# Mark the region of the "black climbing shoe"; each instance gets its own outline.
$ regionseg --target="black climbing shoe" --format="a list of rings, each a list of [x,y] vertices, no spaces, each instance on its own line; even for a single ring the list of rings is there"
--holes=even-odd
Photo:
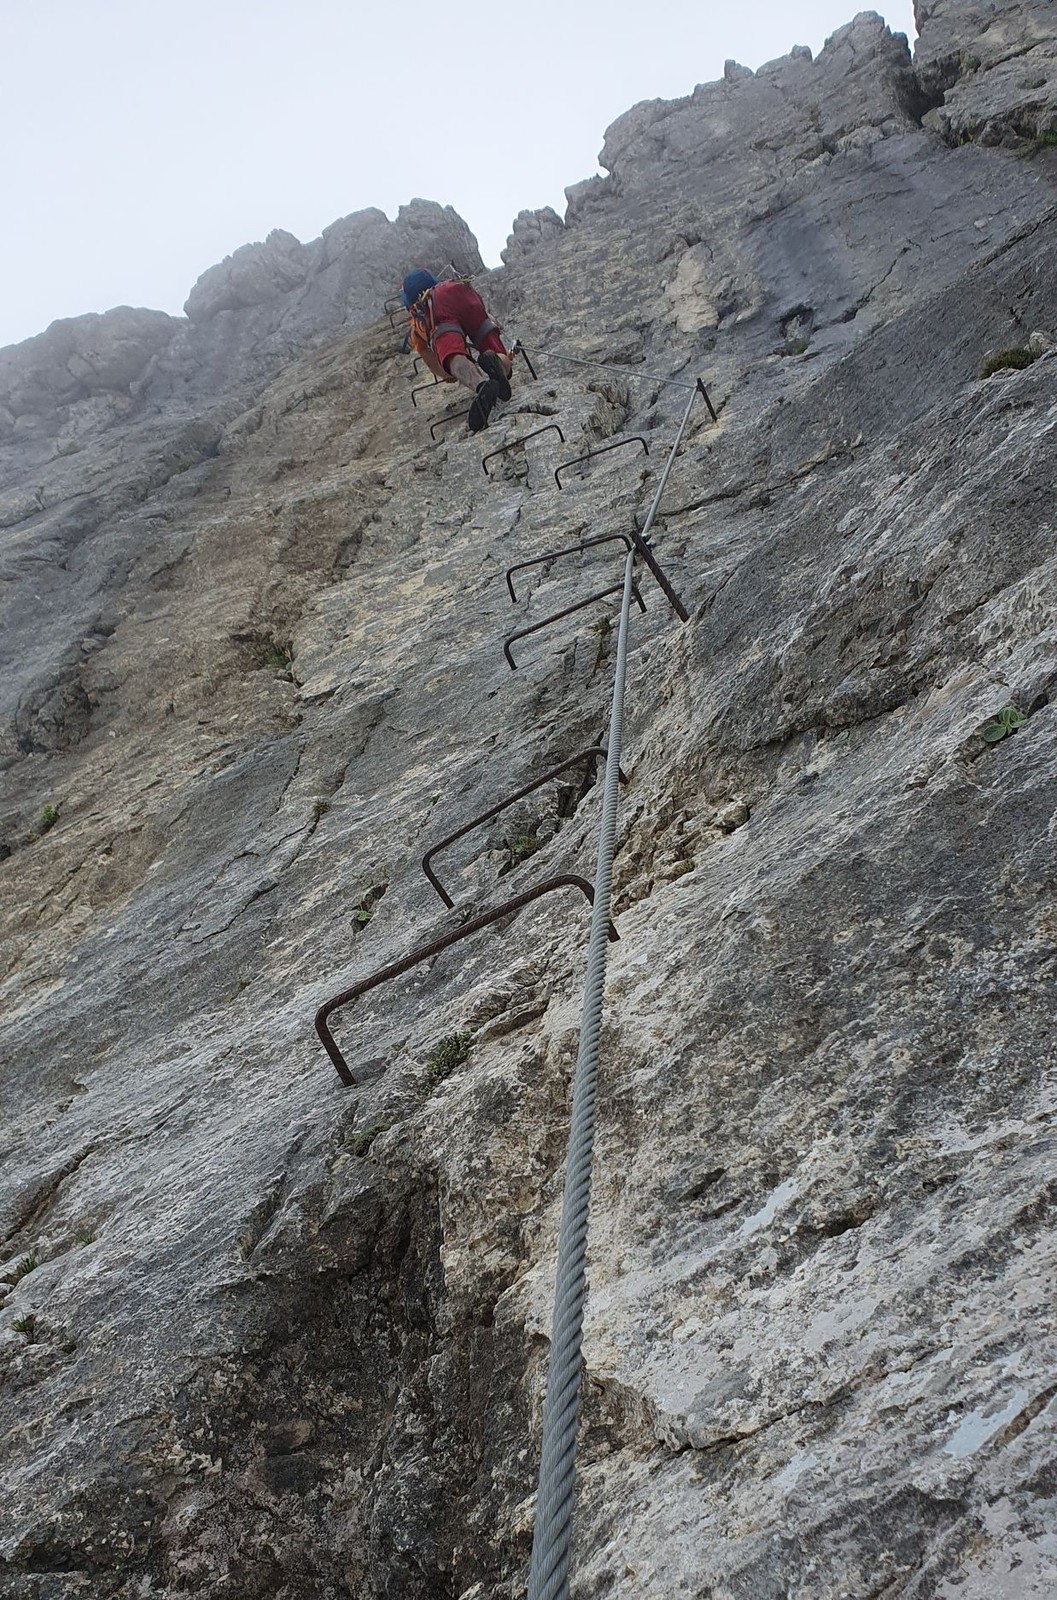
[[[511,385],[506,376],[500,357],[494,351],[487,351],[479,354],[477,364],[487,377],[494,380],[497,386],[497,398],[504,403],[511,399]]]
[[[474,400],[470,407],[468,415],[468,426],[471,433],[477,433],[487,426],[488,419],[498,397],[498,385],[494,379],[488,379],[477,386]]]

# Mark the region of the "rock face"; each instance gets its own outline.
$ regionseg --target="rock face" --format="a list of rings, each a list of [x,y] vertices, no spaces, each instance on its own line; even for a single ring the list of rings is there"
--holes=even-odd
[[[930,114],[930,122],[952,145],[972,140],[985,144],[1015,147],[1040,141],[1057,144],[1057,36],[1050,7],[1013,0],[915,0],[916,21],[923,37],[916,56],[919,75],[927,93],[941,102]]]
[[[691,614],[681,626],[644,574],[647,613],[634,621],[598,1136],[573,1594],[726,1600],[1041,1600],[1057,1592],[1053,1186],[1057,625],[1053,495],[1057,433],[1057,189],[1048,149],[944,125],[984,69],[963,61],[989,31],[1035,51],[1053,14],[1042,5],[921,7],[916,58],[868,12],[826,46],[628,113],[605,136],[607,176],[573,187],[565,223],[523,216],[504,269],[483,281],[488,304],[537,352],[482,442],[444,425],[450,391],[421,394],[379,306],[426,237],[359,272],[350,259],[382,220],[350,219],[304,250],[282,235],[204,275],[175,330],[155,319],[56,332],[4,356],[3,555],[2,1003],[5,1010],[0,1592],[20,1600],[203,1596],[507,1600],[523,1595],[586,913],[568,890],[374,990],[335,1021],[359,1086],[342,1090],[310,1027],[322,999],[548,875],[591,871],[599,789],[589,766],[562,774],[435,861],[457,907],[447,913],[418,869],[427,847],[605,734],[613,659],[604,603],[502,653],[502,639],[616,579],[618,546],[522,572],[512,608],[505,568],[643,517],[687,394],[644,376],[706,377],[720,423],[698,408],[665,493],[655,547]],[[651,447],[615,451],[553,480],[558,462],[634,434]],[[554,420],[561,427],[488,464],[483,455]],[[1025,363],[978,377],[985,355],[1016,348]],[[551,348],[623,373],[554,362]]]
[[[391,224],[382,212],[370,209],[338,220],[307,246],[280,229],[261,244],[248,244],[201,276],[186,301],[187,323],[158,312],[126,308],[54,323],[43,335],[0,351],[0,444],[17,437],[20,454],[1,465],[4,478],[20,473],[29,440],[41,433],[50,438],[71,424],[69,406],[98,395],[138,398],[152,412],[195,409],[238,394],[244,401],[286,361],[340,330],[368,324],[411,262],[440,267],[453,259],[462,271],[478,271],[481,264],[474,237],[452,208],[413,199]]]

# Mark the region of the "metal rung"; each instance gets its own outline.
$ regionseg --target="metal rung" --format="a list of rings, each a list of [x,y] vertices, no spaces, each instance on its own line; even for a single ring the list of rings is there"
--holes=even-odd
[[[622,542],[627,549],[631,549],[633,542],[629,535],[621,533],[597,536],[573,545],[565,546],[511,566],[506,571],[507,586],[512,601],[517,603],[517,596],[514,590],[512,579],[514,573],[567,556],[580,553],[594,546],[612,542]]]
[[[563,463],[557,468],[554,474],[558,489],[562,488],[560,472],[605,453],[637,443],[642,445],[644,453],[649,454],[649,445],[643,436],[630,436],[630,437],[602,446],[579,457]]]
[[[448,415],[439,419],[430,426],[430,433],[431,439],[436,439],[436,429],[456,420],[466,417],[473,406],[469,406],[462,410]]]
[[[434,378],[431,383],[422,385],[412,389],[411,396],[413,406],[417,408],[417,402],[416,397],[418,393],[425,392],[435,387],[440,385],[441,380]]]
[[[423,872],[445,905],[450,909],[454,907],[454,903],[432,870],[430,864],[435,855],[446,849],[470,832],[492,819],[510,806],[542,787],[564,772],[580,765],[586,760],[605,759],[606,749],[598,744],[577,753],[504,799],[431,847],[423,857],[421,863]],[[627,778],[621,769],[620,782],[627,783]]]
[[[334,1012],[375,987],[401,975],[460,941],[515,913],[534,901],[560,888],[573,887],[580,889],[591,905],[594,901],[593,885],[577,875],[564,874],[545,881],[465,924],[457,930],[414,951],[408,956],[383,968],[324,1003],[315,1014],[316,1031],[342,1082],[353,1087],[357,1081],[328,1027],[328,1019]],[[611,942],[620,938],[611,921],[608,934]]]
[[[486,476],[490,476],[487,470],[487,462],[496,457],[514,449],[524,444],[529,440],[550,431],[556,431],[562,443],[566,442],[565,436],[560,426],[554,422],[525,434],[485,456],[482,461],[482,467]]]
[[[519,640],[546,628],[555,622],[582,609],[599,600],[623,592],[623,584],[617,584],[597,592],[525,629],[515,632],[504,641],[503,652],[512,670],[517,669],[510,650],[511,645]],[[632,593],[642,612],[647,611],[637,587],[633,582]]]

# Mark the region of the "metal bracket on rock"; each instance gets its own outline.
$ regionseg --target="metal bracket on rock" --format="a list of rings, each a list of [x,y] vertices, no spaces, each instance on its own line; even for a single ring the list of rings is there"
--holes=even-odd
[[[469,412],[472,407],[468,406],[463,410],[452,413],[439,419],[430,426],[430,433],[431,439],[436,440],[436,430],[444,425],[468,416]]]
[[[556,431],[562,443],[566,442],[564,433],[559,425],[555,423],[550,423],[545,426],[525,434],[485,456],[482,460],[482,467],[486,476],[490,476],[487,469],[487,462],[524,444],[529,440],[550,431]]]
[[[511,349],[510,353],[512,357],[521,356],[525,363],[533,379],[538,381],[538,375],[521,340],[517,339]]]
[[[485,812],[476,816],[463,826],[431,847],[423,857],[421,863],[423,872],[445,905],[450,909],[454,908],[454,903],[432,869],[430,863],[435,856],[478,827],[491,820],[513,804],[539,789],[564,772],[579,766],[586,761],[606,758],[605,746],[595,745],[580,751],[505,798]],[[620,782],[627,784],[627,777],[621,768],[619,772]]]
[[[517,665],[512,656],[510,647],[515,642],[538,632],[599,600],[615,594],[622,594],[624,587],[623,583],[607,587],[545,618],[529,627],[513,633],[504,642],[503,651],[511,670],[517,670]],[[637,586],[633,582],[632,593],[642,613],[647,610]]]
[[[513,565],[506,570],[506,582],[512,602],[516,603],[517,599],[512,580],[513,574],[563,557],[578,554],[592,547],[612,542],[623,542],[626,549],[632,549],[633,541],[629,535],[622,533],[597,536],[573,545],[568,545]]]
[[[421,385],[412,389],[411,396],[413,407],[417,408],[417,401],[416,397],[418,393],[425,392],[435,387],[440,385],[440,379],[434,378],[431,383]]]
[[[413,951],[410,955],[379,970],[325,1002],[316,1013],[315,1022],[316,1031],[342,1082],[352,1087],[358,1082],[328,1027],[328,1020],[333,1013],[380,984],[400,976],[460,941],[517,912],[536,900],[560,888],[573,887],[579,888],[590,904],[594,904],[594,888],[587,880],[572,874],[563,874],[547,880],[466,923],[457,930]],[[608,936],[611,942],[620,938],[611,921]]]
[[[642,445],[644,453],[649,454],[649,445],[643,436],[630,436],[630,437],[602,446],[581,456],[562,463],[556,470],[554,475],[558,488],[562,488],[560,476],[562,471],[606,453],[637,443]]]

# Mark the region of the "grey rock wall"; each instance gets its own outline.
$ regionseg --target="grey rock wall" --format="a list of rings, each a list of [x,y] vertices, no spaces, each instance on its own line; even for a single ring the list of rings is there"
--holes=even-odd
[[[610,175],[573,187],[564,225],[528,217],[485,293],[511,333],[624,373],[538,361],[481,441],[442,427],[449,390],[418,397],[387,320],[337,330],[322,279],[354,249],[339,237],[306,260],[283,241],[215,271],[140,388],[44,399],[3,449],[4,713],[0,950],[3,1039],[0,1593],[22,1600],[203,1596],[511,1600],[524,1593],[557,1220],[587,918],[572,892],[458,946],[340,1015],[335,1028],[361,1083],[343,1091],[310,1030],[315,1006],[352,980],[457,926],[419,872],[428,845],[604,732],[613,661],[604,605],[501,656],[502,639],[615,577],[609,546],[536,571],[511,607],[504,569],[585,534],[630,528],[648,504],[685,396],[642,375],[705,376],[721,419],[697,411],[664,498],[655,546],[692,615],[681,627],[650,582],[634,629],[600,1108],[573,1594],[632,1599],[1046,1600],[1055,1593],[1054,1190],[1055,517],[1057,192],[1046,150],[946,139],[929,66],[979,37],[975,6],[920,15],[919,72],[872,13],[859,17],[812,62],[803,54],[625,117],[607,136]],[[599,790],[588,772],[566,774],[437,861],[458,908],[483,908],[557,871],[591,872]],[[618,451],[554,484],[557,462],[635,433],[651,450]],[[1037,360],[981,380],[983,359],[1039,332]],[[534,439],[482,473],[483,454],[554,419],[566,433]],[[265,358],[233,384],[217,375],[252,336]],[[1024,8],[1025,42],[1052,11]]]
[[[366,210],[338,220],[307,246],[283,230],[274,230],[263,243],[245,245],[205,273],[192,288],[185,306],[186,322],[159,312],[127,308],[53,323],[45,333],[0,351],[0,442],[14,445],[12,458],[0,457],[0,484],[27,465],[26,454],[38,434],[50,440],[71,422],[70,406],[100,395],[136,400],[136,413],[195,412],[234,393],[245,399],[287,361],[345,327],[366,326],[412,263],[441,266],[453,258],[463,271],[477,271],[481,265],[475,239],[453,208],[413,199],[391,224],[380,210]]]

